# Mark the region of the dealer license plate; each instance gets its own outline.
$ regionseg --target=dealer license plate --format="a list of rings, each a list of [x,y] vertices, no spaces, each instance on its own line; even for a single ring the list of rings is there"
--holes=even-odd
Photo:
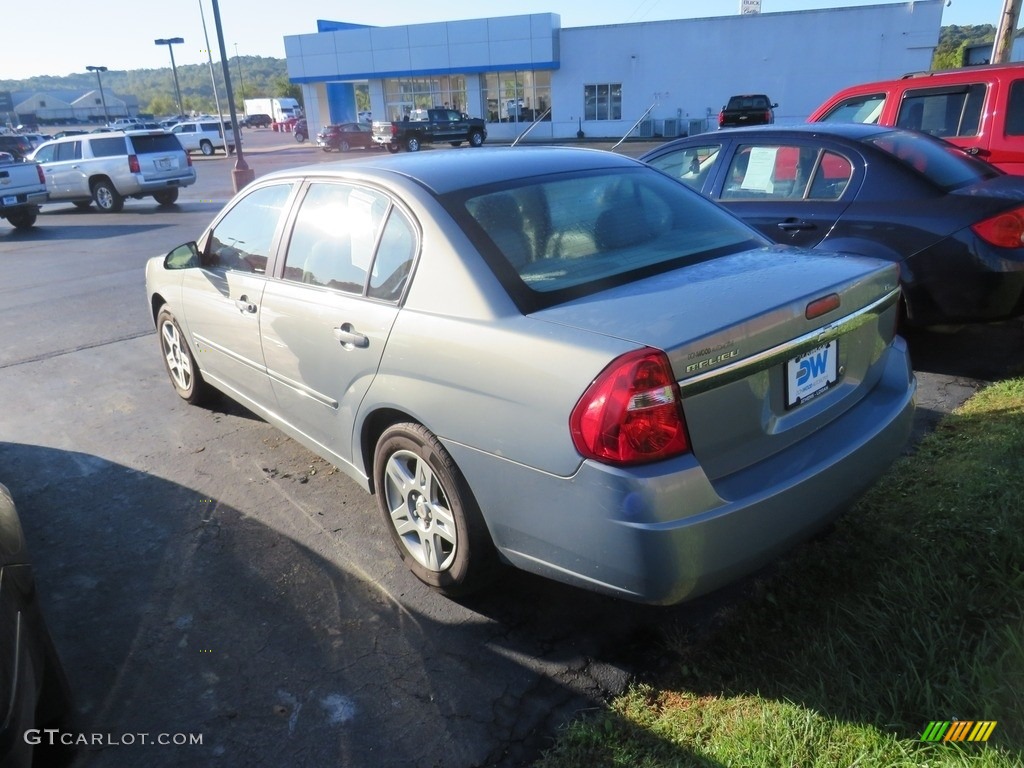
[[[17,204],[18,202],[17,196],[3,196],[2,201],[5,206],[9,206]]]
[[[157,166],[159,170],[173,170],[173,162],[171,158],[159,158],[157,161]]]
[[[834,340],[786,362],[787,385],[786,390],[786,408],[792,408],[813,399],[835,384],[838,378],[837,370],[838,340]]]

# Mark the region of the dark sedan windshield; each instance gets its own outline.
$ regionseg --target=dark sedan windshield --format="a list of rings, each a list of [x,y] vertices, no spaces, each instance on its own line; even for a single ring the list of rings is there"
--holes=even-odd
[[[944,191],[952,191],[1000,175],[1001,171],[968,155],[954,145],[915,132],[893,131],[865,139],[864,143],[872,145],[895,158],[902,164],[915,170]]]
[[[642,169],[529,178],[513,187],[463,192],[458,203],[450,201],[449,208],[487,255],[497,252],[499,259],[490,258],[493,268],[519,303],[535,308],[556,303],[715,256],[765,245],[756,233],[722,209],[659,173]]]

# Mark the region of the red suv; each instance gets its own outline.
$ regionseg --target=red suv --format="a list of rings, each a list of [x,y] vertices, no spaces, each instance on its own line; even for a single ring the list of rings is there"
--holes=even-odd
[[[894,126],[922,131],[946,140],[1012,174],[1024,175],[1024,63],[1004,65],[976,66],[956,70],[910,74],[899,79],[852,86],[834,95],[811,114],[808,122],[855,122]]]

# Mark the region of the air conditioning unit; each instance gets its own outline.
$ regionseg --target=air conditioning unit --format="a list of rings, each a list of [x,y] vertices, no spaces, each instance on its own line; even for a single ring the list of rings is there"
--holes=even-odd
[[[688,122],[688,135],[696,135],[705,132],[705,120],[701,119],[690,119]]]
[[[654,125],[652,120],[643,120],[638,127],[638,135],[643,138],[652,138],[654,135]]]
[[[667,138],[673,138],[679,136],[679,126],[680,120],[677,118],[668,118],[664,120],[664,125],[663,136]]]

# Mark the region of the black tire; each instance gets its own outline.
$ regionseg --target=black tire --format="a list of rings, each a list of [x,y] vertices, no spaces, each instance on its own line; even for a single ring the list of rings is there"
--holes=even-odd
[[[73,202],[74,206],[80,210],[88,210],[92,205],[92,200],[84,201],[86,200],[79,200]]]
[[[157,332],[166,371],[177,394],[189,404],[200,405],[210,401],[215,391],[204,380],[184,335],[171,312],[164,307],[159,313],[157,319]]]
[[[26,230],[33,227],[37,219],[37,211],[19,210],[8,214],[7,218],[9,222],[15,229],[22,230]]]
[[[416,152],[420,150],[421,146],[419,138],[415,136],[411,136],[406,139],[405,144],[405,149],[409,152]]]
[[[339,145],[339,151],[344,153],[349,151],[352,148],[347,140],[342,140]]]
[[[216,152],[212,144],[209,140],[203,140],[200,144],[200,150],[204,156],[211,156]]]
[[[295,138],[298,143],[302,143],[305,141],[306,137],[302,132],[296,132],[295,134]]]
[[[389,153],[398,153],[400,150],[400,146],[396,143],[392,141],[386,144],[387,149]]]
[[[323,145],[322,149],[325,153],[329,153],[333,150],[332,149],[329,145]]]
[[[179,197],[179,190],[176,188],[171,188],[169,189],[154,193],[153,197],[159,206],[163,207],[173,205]]]
[[[462,596],[484,589],[493,578],[497,569],[497,555],[479,508],[464,478],[450,455],[434,435],[421,425],[413,423],[400,423],[389,428],[381,435],[376,447],[373,470],[378,508],[401,558],[416,577],[435,590],[452,597]]]
[[[91,188],[92,189],[93,201],[101,212],[108,213],[114,213],[119,212],[123,209],[124,203],[124,197],[119,194],[111,181],[105,178],[101,178],[93,182]]]
[[[453,141],[449,144],[453,147],[457,147],[461,146],[462,142],[460,141]]]
[[[470,133],[468,138],[470,146],[475,147],[481,147],[484,142],[484,137],[482,132],[478,130],[475,130]]]

